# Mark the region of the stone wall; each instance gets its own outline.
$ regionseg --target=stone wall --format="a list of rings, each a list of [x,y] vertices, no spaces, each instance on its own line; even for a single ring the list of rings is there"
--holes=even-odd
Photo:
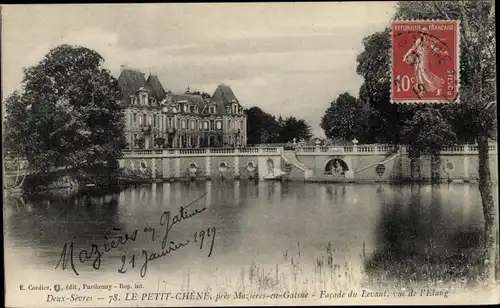
[[[267,168],[267,160],[271,159],[279,169],[280,166],[281,156],[277,154],[273,155],[256,156],[248,155],[202,156],[171,157],[149,158],[136,158],[126,157],[120,161],[120,166],[124,169],[126,174],[138,174],[144,177],[149,177],[153,179],[162,179],[166,180],[180,178],[198,178],[217,177],[232,178],[236,177],[249,178],[256,178],[259,174],[259,170],[265,170],[261,168]]]
[[[267,174],[269,159],[273,162],[275,168],[279,168],[287,173],[286,178],[294,180],[304,180],[304,171],[285,162],[279,153],[259,155],[248,153],[239,153],[235,155],[230,154],[222,155],[194,155],[147,158],[126,157],[119,162],[123,168],[129,172],[139,173],[155,179],[222,177],[229,178],[237,177],[246,178],[253,178]],[[420,171],[412,173],[411,160],[407,153],[403,153],[390,161],[386,161],[394,155],[387,153],[375,153],[359,155],[347,153],[313,153],[297,153],[297,159],[313,170],[312,178],[321,178],[327,181],[334,176],[327,174],[326,166],[330,160],[337,159],[345,163],[348,171],[352,172],[351,176],[353,180],[366,181],[430,180],[432,169],[430,156],[424,154],[416,161]],[[443,181],[452,180],[478,180],[478,154],[455,153],[451,154],[441,154],[436,168],[439,179]],[[492,179],[497,180],[497,158],[496,153],[490,153],[490,166],[492,173]],[[376,167],[385,161],[384,167]]]

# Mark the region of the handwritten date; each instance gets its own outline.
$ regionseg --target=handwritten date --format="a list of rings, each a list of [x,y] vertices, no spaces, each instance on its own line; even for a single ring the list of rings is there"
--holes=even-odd
[[[213,251],[217,229],[214,227],[210,227],[197,231],[190,237],[185,238],[182,241],[170,239],[169,234],[173,227],[207,210],[206,206],[196,208],[192,205],[203,198],[207,193],[204,194],[186,206],[181,206],[178,212],[174,214],[169,211],[164,211],[159,219],[160,231],[158,234],[156,228],[148,226],[143,227],[143,233],[150,237],[153,243],[157,243],[157,235],[161,234],[161,241],[158,245],[157,250],[151,251],[147,249],[142,249],[140,255],[134,254],[130,256],[126,255],[121,255],[121,265],[117,272],[124,274],[130,268],[136,268],[137,262],[141,262],[140,275],[145,278],[149,263],[162,258],[186,247],[191,244],[199,245],[199,249],[201,250],[208,245],[208,257],[211,257]],[[130,242],[135,242],[139,233],[139,229],[135,229],[131,234],[127,233],[111,238],[104,236],[105,242],[102,244],[92,244],[89,249],[82,249],[77,253],[77,257],[80,263],[92,262],[92,267],[96,270],[100,270],[102,259],[104,255],[121,246],[125,246]],[[69,266],[77,276],[79,274],[75,265],[75,260],[74,245],[72,241],[68,241],[63,246],[59,261],[56,265],[56,270],[60,265],[64,271]],[[123,230],[114,228],[114,232]]]
[[[141,277],[145,277],[147,273],[149,263],[162,258],[191,244],[199,244],[199,249],[203,250],[204,243],[208,242],[209,246],[209,251],[207,256],[211,257],[215,243],[216,231],[217,231],[215,227],[211,227],[196,232],[193,234],[192,239],[186,239],[180,242],[169,241],[166,245],[160,252],[151,252],[145,249],[141,250],[142,264],[140,271]],[[118,272],[123,274],[127,272],[128,268],[136,268],[136,254],[129,257],[127,261],[127,256],[123,255],[121,258],[121,266]]]

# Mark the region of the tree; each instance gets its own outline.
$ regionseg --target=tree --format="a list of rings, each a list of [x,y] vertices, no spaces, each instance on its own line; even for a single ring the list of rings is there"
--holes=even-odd
[[[88,48],[77,46],[62,45],[53,49],[36,65],[24,70],[23,89],[22,93],[14,93],[6,103],[7,112],[5,138],[6,136],[6,149],[26,158],[35,172],[46,173],[62,167],[68,170],[116,166],[116,162],[121,156],[121,150],[125,146],[123,109],[120,104],[121,92],[116,80],[109,71],[102,68],[103,58],[96,52]],[[17,140],[17,144],[12,140]]]
[[[481,194],[485,224],[485,275],[491,279],[495,279],[495,262],[497,271],[499,270],[498,241],[498,212],[495,208],[492,192],[492,184],[489,163],[489,153],[488,142],[496,125],[496,112],[490,109],[491,102],[495,100],[496,66],[495,54],[496,50],[494,4],[489,1],[420,1],[416,2],[399,2],[397,7],[396,18],[433,19],[449,19],[461,21],[461,36],[460,55],[461,97],[463,113],[468,115],[468,122],[471,135],[476,136],[477,140],[479,156],[479,189]]]
[[[25,137],[29,135],[29,131],[27,125],[21,125],[21,123],[26,123],[28,119],[28,113],[31,108],[24,99],[23,101],[21,94],[17,91],[15,91],[5,99],[6,111],[5,126],[9,126],[12,123],[19,121],[18,125],[18,129],[14,130],[7,127],[6,128],[4,143],[7,153],[6,154],[11,157],[21,158],[24,154],[24,148],[26,145]]]
[[[490,279],[494,277],[494,262],[499,267],[498,253],[495,258],[498,240],[498,218],[492,196],[492,186],[489,165],[488,139],[496,137],[493,133],[496,128],[496,114],[491,107],[495,97],[495,46],[494,7],[491,2],[479,1],[403,1],[398,3],[394,19],[448,19],[461,21],[460,55],[460,75],[461,103],[446,107],[446,117],[452,124],[459,140],[469,141],[476,139],[479,151],[479,188],[482,200],[485,223],[485,264],[485,273]],[[389,120],[389,125],[396,131],[413,124],[407,121],[423,106],[414,106],[390,104],[389,97],[390,93],[389,72],[390,38],[388,29],[382,32],[376,33],[364,39],[365,50],[358,56],[358,73],[364,77],[365,81],[360,91],[360,98],[365,98]]]
[[[352,96],[348,92],[341,94],[331,103],[330,107],[326,110],[324,115],[321,120],[320,126],[324,131],[326,136],[331,139],[352,141],[355,138],[363,143],[367,143],[371,141],[368,128],[369,124],[370,109],[368,105]]]
[[[431,161],[432,179],[435,180],[439,179],[440,157],[439,153],[443,146],[452,144],[456,141],[456,136],[452,129],[451,125],[446,121],[439,110],[435,108],[427,107],[416,112],[409,122],[409,125],[405,126],[402,132],[404,143],[409,145],[409,155],[412,159],[412,172],[415,168],[414,163],[418,160],[421,154],[431,154]]]
[[[309,124],[303,119],[298,119],[292,116],[284,119],[282,124],[280,128],[279,142],[291,142],[295,137],[297,141],[298,140],[303,139],[308,140],[312,137],[311,128]]]
[[[390,35],[390,31],[388,28],[383,31],[375,33],[364,38],[362,42],[365,49],[357,56],[357,73],[363,77],[364,81],[360,88],[359,95],[359,100],[367,103],[370,107],[369,123],[370,129],[370,138],[373,142],[386,143],[398,143],[400,139],[399,132],[401,128],[402,122],[400,107],[390,103],[391,76],[389,68],[391,64],[390,53],[391,44]]]
[[[279,135],[279,125],[275,118],[258,107],[253,107],[245,111],[247,118],[247,140],[249,144],[270,143],[277,142]]]

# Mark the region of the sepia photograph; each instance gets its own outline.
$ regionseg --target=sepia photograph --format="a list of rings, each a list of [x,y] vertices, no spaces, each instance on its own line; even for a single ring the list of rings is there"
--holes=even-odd
[[[413,305],[500,304],[500,279],[497,134],[495,1],[337,1],[327,2],[88,4],[0,5],[1,63],[4,292],[6,307],[101,307]]]

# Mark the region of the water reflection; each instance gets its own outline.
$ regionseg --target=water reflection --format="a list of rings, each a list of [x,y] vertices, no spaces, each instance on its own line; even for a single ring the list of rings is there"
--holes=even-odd
[[[243,182],[226,180],[222,181],[195,181],[183,183],[165,183],[130,187],[118,192],[86,193],[68,197],[15,199],[6,200],[5,224],[4,231],[8,251],[24,260],[25,264],[16,270],[21,272],[30,268],[53,268],[59,258],[61,246],[67,240],[73,240],[78,248],[101,241],[103,237],[118,233],[113,228],[128,232],[157,224],[163,211],[175,212],[199,197],[205,195],[196,205],[208,207],[204,213],[174,227],[168,237],[177,240],[192,235],[195,231],[209,227],[217,227],[217,238],[213,255],[209,260],[197,250],[171,256],[168,261],[152,264],[148,271],[168,273],[188,269],[192,272],[250,267],[253,263],[264,266],[292,265],[295,274],[300,263],[303,275],[323,273],[322,266],[328,265],[332,269],[347,266],[345,271],[355,272],[358,267],[374,279],[422,280],[435,278],[435,271],[447,271],[449,278],[470,276],[476,260],[475,256],[481,241],[482,216],[479,193],[476,188],[465,185],[401,185],[397,186],[382,184],[311,184],[292,182]],[[104,262],[103,271],[116,272],[120,253],[133,253],[142,249],[158,249],[153,243],[143,238],[110,256],[112,261]],[[228,275],[240,275],[239,271],[231,270]],[[432,265],[422,270],[424,264]],[[81,271],[91,271],[90,267]]]
[[[365,265],[367,272],[376,279],[387,280],[397,283],[410,281],[432,283],[465,279],[476,279],[478,272],[482,232],[480,207],[471,208],[469,187],[461,186],[449,187],[433,185],[424,186],[412,185],[409,190],[410,194],[397,193],[394,198],[381,207],[377,229],[377,248]],[[462,219],[466,215],[466,220]]]

